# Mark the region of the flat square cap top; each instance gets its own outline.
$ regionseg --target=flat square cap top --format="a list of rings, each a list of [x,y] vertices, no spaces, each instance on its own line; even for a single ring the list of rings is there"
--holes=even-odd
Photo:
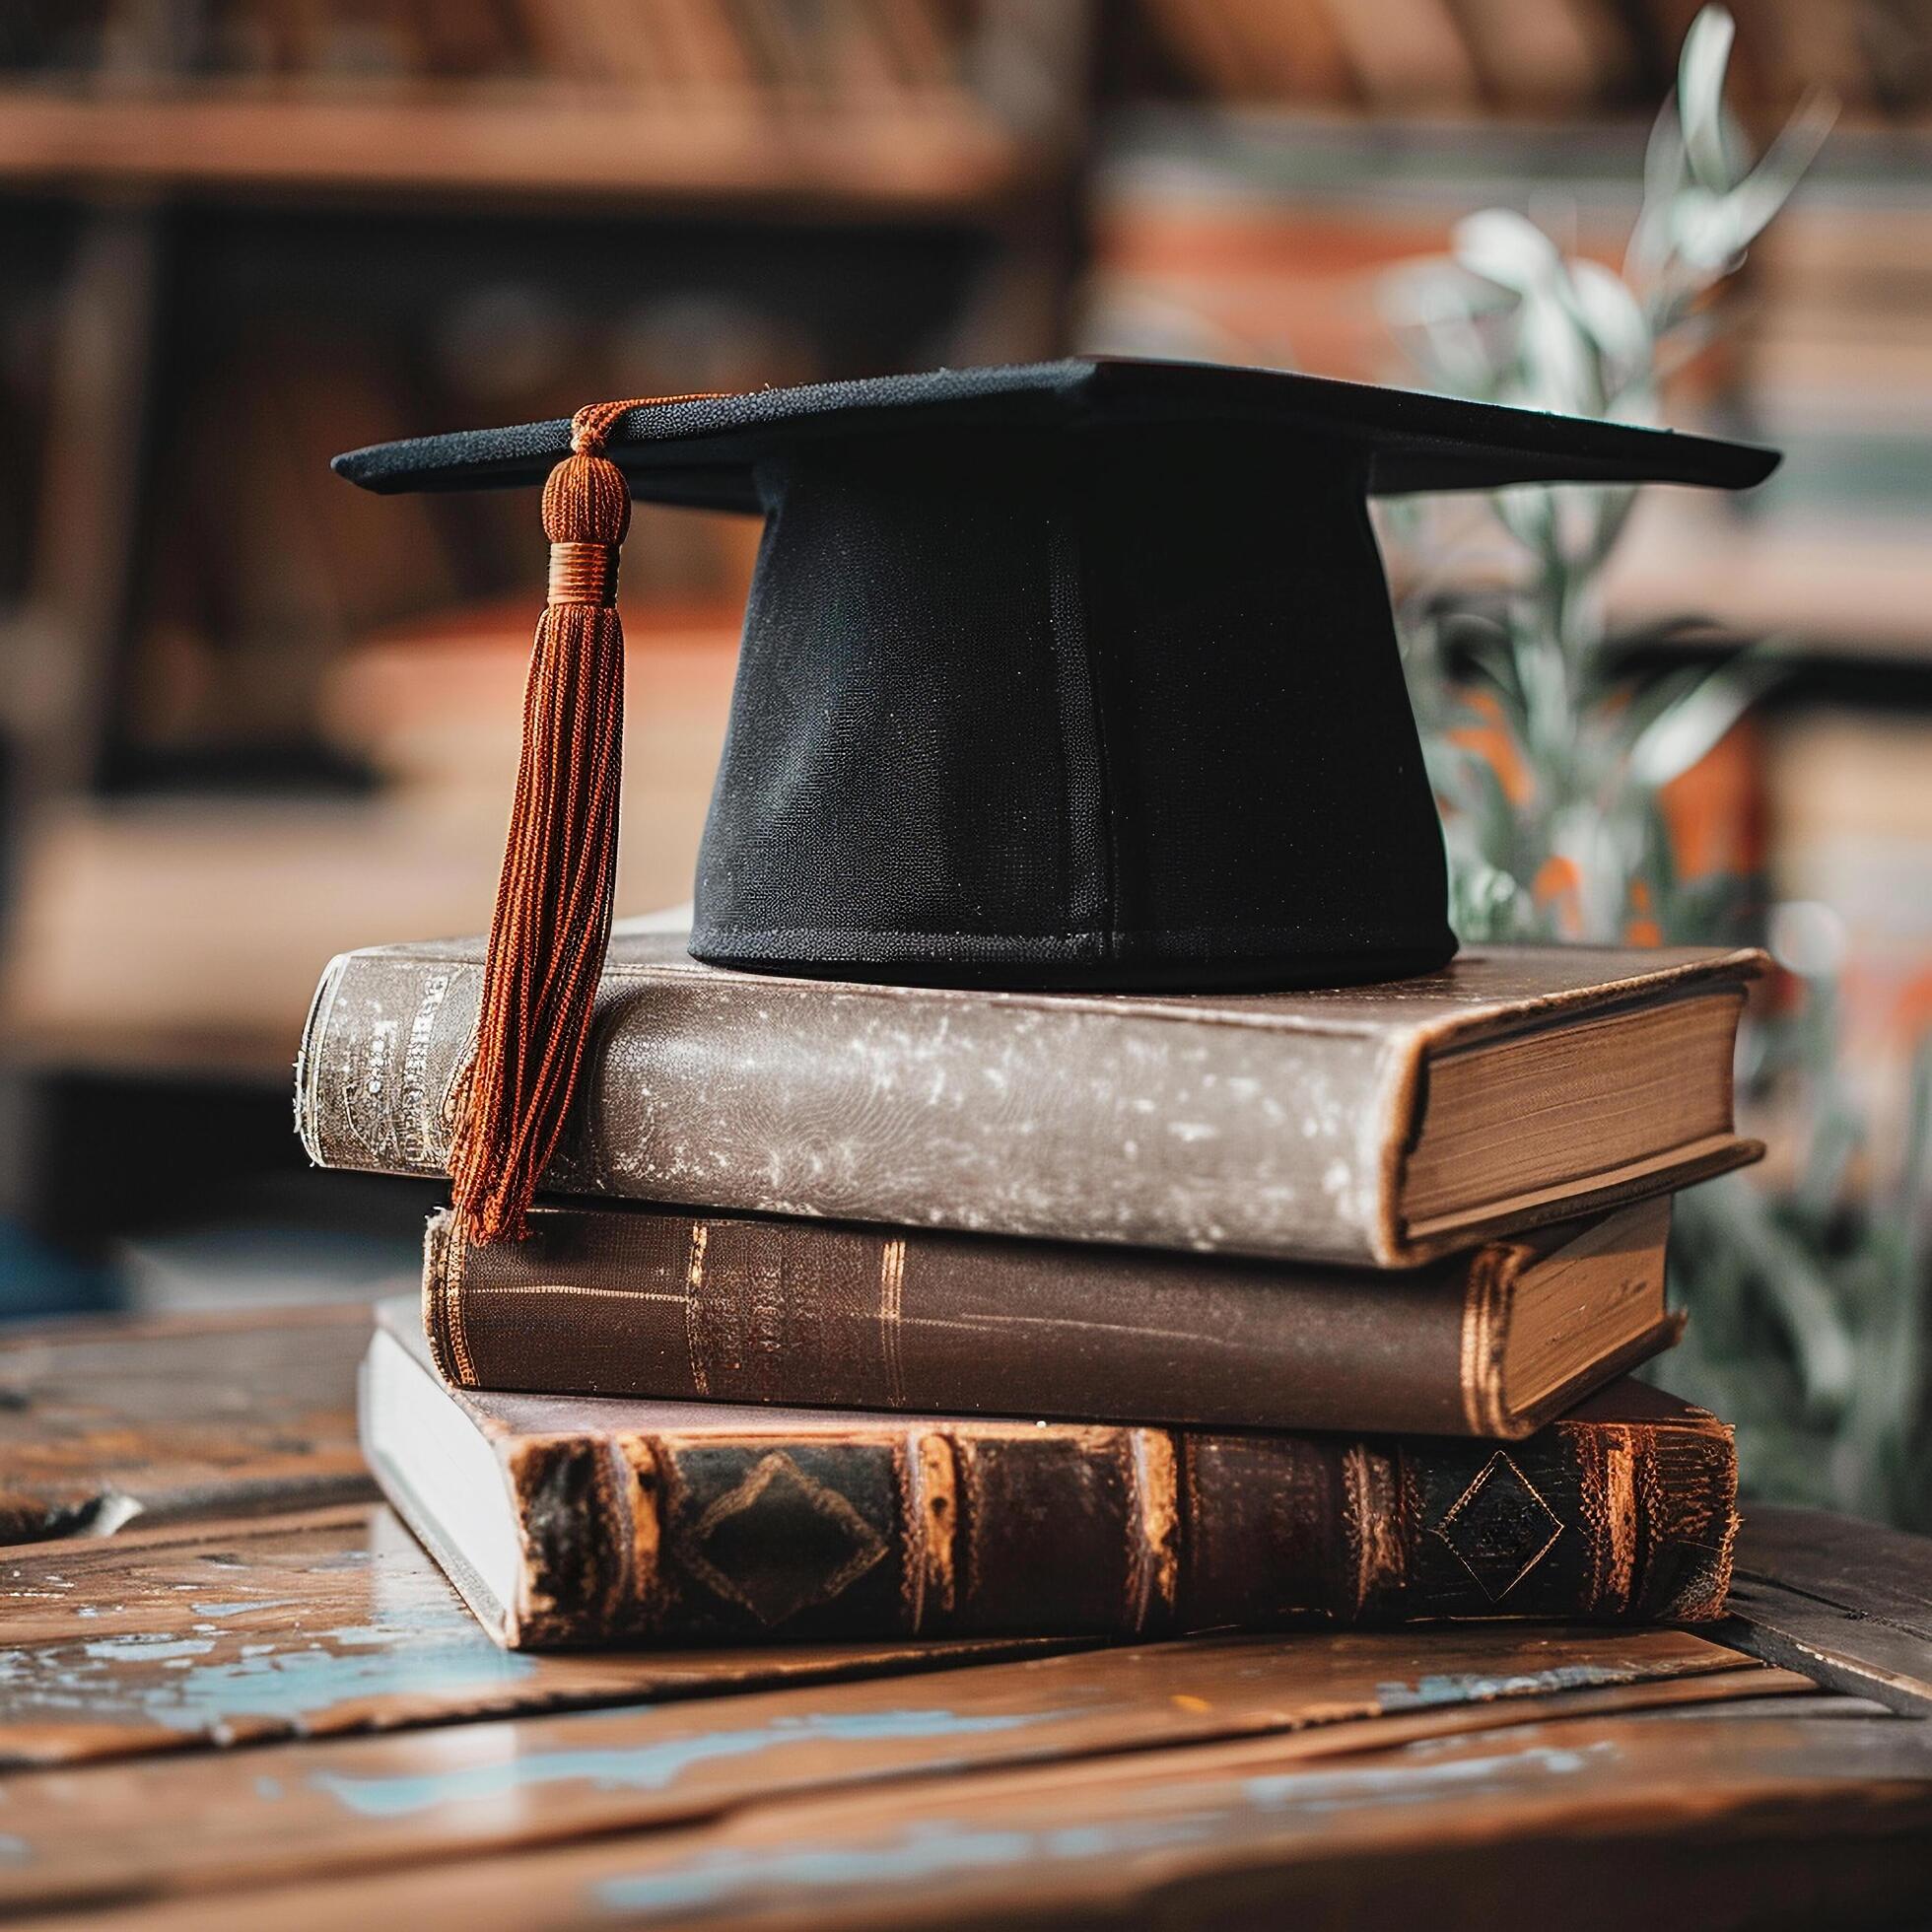
[[[1305,432],[1331,448],[1339,442],[1360,448],[1372,494],[1485,489],[1538,482],[1675,483],[1742,490],[1763,479],[1777,465],[1777,452],[1733,443],[1300,375],[1186,363],[1070,359],[1024,366],[952,370],[663,401],[638,407],[616,422],[605,448],[641,500],[756,512],[761,506],[753,465],[810,444],[913,432],[927,436],[1166,426]],[[537,484],[570,448],[570,422],[558,420],[375,445],[336,457],[337,473],[380,494]]]
[[[1690,437],[1295,375],[1180,363],[1070,360],[715,395],[592,403],[567,420],[386,444],[336,458],[340,475],[380,493],[543,485],[539,520],[550,543],[549,596],[533,645],[519,776],[491,937],[475,1067],[453,1154],[456,1206],[478,1239],[516,1232],[554,1145],[580,1070],[612,904],[624,686],[616,570],[633,499],[763,515],[727,730],[699,856],[690,951],[733,968],[1026,988],[1233,988],[1391,980],[1437,967],[1454,952],[1441,830],[1405,681],[1366,496],[1565,482],[1748,487],[1775,467],[1775,453]]]

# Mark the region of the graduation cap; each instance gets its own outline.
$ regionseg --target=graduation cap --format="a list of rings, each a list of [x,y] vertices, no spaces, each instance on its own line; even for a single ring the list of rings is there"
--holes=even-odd
[[[1405,687],[1368,496],[1563,481],[1749,486],[1771,471],[1775,453],[1707,440],[1298,376],[1196,365],[1071,360],[752,392],[602,403],[562,421],[381,445],[335,458],[337,472],[379,493],[543,484],[551,582],[526,694],[523,755],[488,954],[477,1053],[452,1162],[456,1204],[479,1240],[514,1235],[555,1142],[578,1071],[611,917],[622,692],[615,568],[633,498],[763,515],[766,526],[749,598],[727,736],[699,859],[691,953],[731,968],[1021,988],[1215,990],[1395,978],[1438,967],[1453,953],[1441,834]]]

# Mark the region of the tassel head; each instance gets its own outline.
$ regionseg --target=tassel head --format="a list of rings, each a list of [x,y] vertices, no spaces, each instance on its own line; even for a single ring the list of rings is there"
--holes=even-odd
[[[553,545],[594,544],[620,546],[628,531],[631,514],[630,491],[620,468],[601,453],[601,438],[589,442],[580,434],[571,454],[554,465],[542,490],[541,516],[545,535]]]

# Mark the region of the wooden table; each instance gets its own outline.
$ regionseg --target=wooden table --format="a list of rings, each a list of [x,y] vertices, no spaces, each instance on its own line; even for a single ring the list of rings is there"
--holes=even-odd
[[[1932,1923],[1932,1543],[1810,1513],[1755,1510],[1743,1541],[1734,1621],[1702,1632],[1473,1624],[1420,1632],[1214,1637],[1118,1649],[1035,1641],[536,1657],[498,1652],[373,1491],[353,1446],[352,1375],[368,1317],[348,1312],[38,1330],[0,1343],[0,1910],[33,1923],[216,1928],[652,1925],[863,1927],[969,1923],[1694,1927]]]

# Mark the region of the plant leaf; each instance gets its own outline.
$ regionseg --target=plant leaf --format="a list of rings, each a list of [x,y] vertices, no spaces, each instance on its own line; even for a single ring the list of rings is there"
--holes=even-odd
[[[1562,274],[1561,256],[1549,237],[1523,216],[1506,209],[1488,209],[1463,219],[1451,231],[1455,258],[1473,273],[1521,295],[1546,288]]]
[[[1837,107],[1832,96],[1822,90],[1811,91],[1750,173],[1727,197],[1732,252],[1739,255],[1762,232],[1792,194],[1822,149],[1836,118]]]
[[[1697,764],[1785,671],[1785,666],[1770,656],[1752,652],[1716,668],[1647,724],[1632,742],[1628,760],[1633,776],[1650,787],[1661,787]]]
[[[1729,1176],[1709,1185],[1712,1194],[1723,1201],[1729,1240],[1749,1259],[1754,1276],[1795,1349],[1808,1412],[1818,1416],[1838,1414],[1851,1391],[1855,1375],[1855,1350],[1836,1299],[1814,1252],[1775,1221],[1766,1203],[1748,1184]]]
[[[1686,160],[1696,183],[1710,194],[1722,196],[1733,186],[1724,131],[1723,90],[1735,34],[1735,22],[1726,7],[1711,5],[1700,9],[1686,36],[1679,63],[1678,104]]]
[[[1580,257],[1568,264],[1572,307],[1578,318],[1616,373],[1616,381],[1604,384],[1607,394],[1622,388],[1649,365],[1653,349],[1651,333],[1640,304],[1624,281],[1595,261]]]
[[[1626,248],[1624,267],[1626,276],[1645,283],[1658,274],[1668,251],[1671,203],[1684,182],[1686,166],[1681,124],[1675,102],[1667,102],[1653,123],[1645,153],[1641,203]]]

